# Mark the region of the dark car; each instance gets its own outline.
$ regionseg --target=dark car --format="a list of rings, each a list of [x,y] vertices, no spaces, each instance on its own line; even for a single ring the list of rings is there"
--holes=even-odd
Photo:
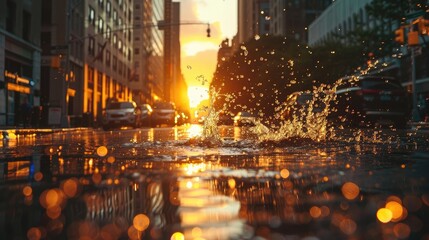
[[[150,126],[151,124],[151,116],[153,111],[151,106],[148,104],[142,104],[140,107],[141,111],[141,115],[140,120],[141,118],[141,124],[144,126]]]
[[[330,116],[334,122],[340,122],[346,126],[363,126],[377,123],[385,125],[393,125],[399,128],[405,127],[409,117],[410,111],[407,92],[397,79],[391,77],[381,76],[367,76],[351,77],[343,78],[341,83],[336,90],[336,100],[333,104],[334,110],[331,110]]]
[[[280,118],[282,120],[292,120],[294,117],[300,120],[305,121],[306,116],[310,114],[315,114],[323,112],[326,107],[326,105],[323,100],[324,93],[320,93],[316,94],[310,91],[298,91],[294,92],[287,97],[281,108],[279,112]]]

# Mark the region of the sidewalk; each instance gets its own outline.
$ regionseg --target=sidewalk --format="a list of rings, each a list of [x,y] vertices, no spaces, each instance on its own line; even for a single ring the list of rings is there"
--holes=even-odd
[[[16,136],[17,135],[22,135],[43,134],[49,134],[59,132],[63,132],[81,130],[89,129],[91,128],[83,127],[63,128],[27,128],[12,126],[0,126],[0,140],[3,139],[9,139],[12,135]]]

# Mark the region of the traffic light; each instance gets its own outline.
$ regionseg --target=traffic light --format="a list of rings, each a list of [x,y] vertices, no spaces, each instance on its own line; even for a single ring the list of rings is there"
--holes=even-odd
[[[416,20],[416,23],[418,27],[418,30],[419,34],[424,35],[429,35],[429,20],[422,18],[420,18]],[[414,25],[414,22],[413,23]]]
[[[401,27],[395,30],[395,41],[401,44],[404,44],[404,28]]]
[[[211,32],[209,24],[208,27],[206,31],[207,31],[207,36],[208,38],[211,37],[210,32]]]

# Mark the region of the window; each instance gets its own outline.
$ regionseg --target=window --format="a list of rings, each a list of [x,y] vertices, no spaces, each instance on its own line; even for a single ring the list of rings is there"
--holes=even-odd
[[[113,56],[113,67],[112,65],[113,69],[114,70],[116,71],[117,67],[117,57],[115,56]]]
[[[113,37],[113,46],[116,47],[117,47],[117,34],[114,34]]]
[[[109,17],[111,17],[111,2],[109,1],[107,1],[106,6],[106,10],[108,18]]]
[[[111,29],[108,25],[106,28],[106,37],[109,41],[111,38]]]
[[[111,54],[109,50],[106,50],[106,65],[109,66],[110,66],[111,60]]]
[[[104,0],[98,0],[98,3],[101,8],[105,7],[104,6]]]
[[[138,49],[140,48],[135,48],[134,53],[135,55],[139,55],[140,50]]]
[[[121,52],[122,48],[122,40],[119,40],[118,43],[118,48]]]
[[[23,39],[28,41],[30,40],[31,30],[31,14],[29,12],[25,11],[23,11],[23,16],[22,33],[22,37]]]
[[[42,23],[44,26],[44,24],[48,25],[52,23],[51,17],[52,15],[52,0],[43,0],[42,3],[43,14],[41,16]]]
[[[94,47],[95,43],[94,38],[89,38],[89,40],[88,51],[89,55],[94,56],[95,52],[95,45]]]
[[[95,11],[90,5],[89,10],[89,15],[88,17],[89,23],[93,25],[94,27],[95,25]]]
[[[117,12],[115,9],[113,12],[113,20],[116,26],[117,24],[118,26],[118,22],[116,21],[118,21],[118,17]]]
[[[104,19],[103,21],[102,17],[99,16],[98,23],[98,31],[99,33],[103,33],[104,27]]]
[[[14,33],[15,29],[16,13],[16,5],[15,3],[11,1],[7,1],[6,19],[6,31],[13,33]]]

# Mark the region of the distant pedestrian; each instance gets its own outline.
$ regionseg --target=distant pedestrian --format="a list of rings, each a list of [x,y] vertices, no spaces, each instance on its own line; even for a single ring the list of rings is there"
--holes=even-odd
[[[31,107],[29,103],[28,102],[27,98],[24,98],[24,99],[20,106],[20,110],[21,122],[22,123],[24,128],[29,126],[29,125],[31,118]]]

